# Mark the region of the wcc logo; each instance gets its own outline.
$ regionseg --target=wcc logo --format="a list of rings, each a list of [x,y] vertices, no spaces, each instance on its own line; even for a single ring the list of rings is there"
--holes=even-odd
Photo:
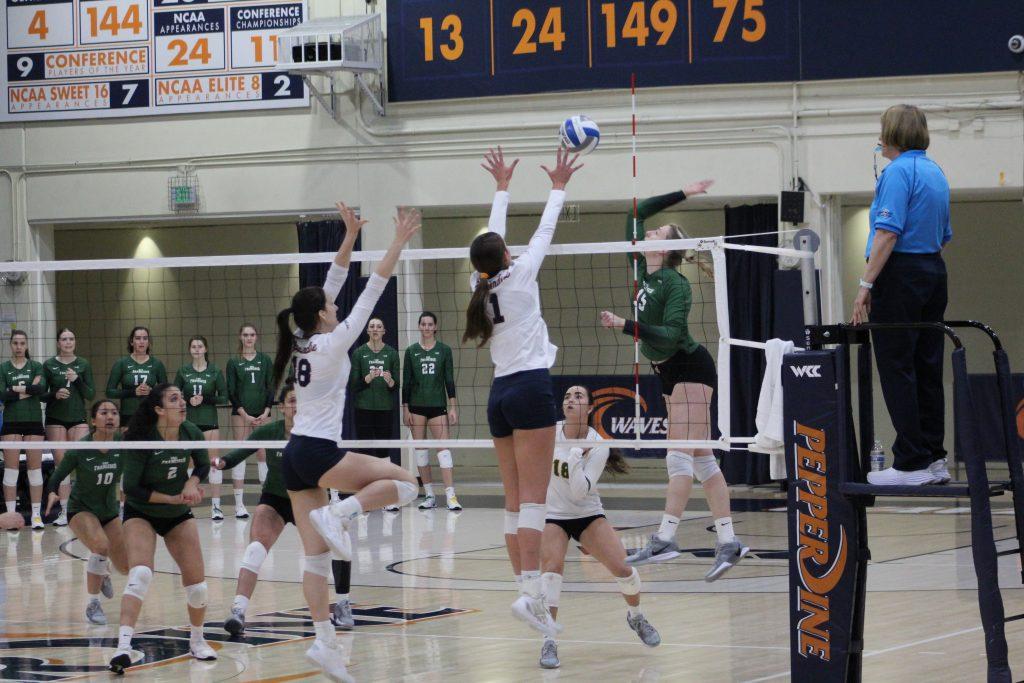
[[[821,365],[806,365],[802,366],[791,366],[790,368],[796,377],[821,378]]]

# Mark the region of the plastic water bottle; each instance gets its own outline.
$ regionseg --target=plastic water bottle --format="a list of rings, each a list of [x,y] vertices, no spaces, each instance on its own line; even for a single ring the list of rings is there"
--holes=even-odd
[[[876,440],[873,445],[872,449],[869,456],[870,464],[870,470],[873,472],[878,472],[885,469],[885,454],[884,449],[880,440]]]

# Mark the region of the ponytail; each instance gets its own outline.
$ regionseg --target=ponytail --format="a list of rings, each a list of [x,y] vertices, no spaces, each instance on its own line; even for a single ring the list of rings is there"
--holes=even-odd
[[[609,455],[605,465],[604,471],[614,474],[626,474],[631,470],[622,453],[621,449],[613,448],[609,450]]]
[[[493,333],[494,327],[492,320],[487,316],[486,306],[489,293],[489,287],[487,278],[481,276],[468,305],[466,313],[466,330],[461,341],[465,343],[470,340],[478,340],[477,347],[482,347],[489,340]]]
[[[126,440],[143,441],[150,440],[152,433],[156,429],[158,421],[157,407],[162,407],[164,394],[176,385],[164,382],[155,386],[150,393],[139,402],[137,409],[130,419],[124,438]]]
[[[291,359],[294,343],[294,336],[289,321],[293,310],[292,306],[282,310],[277,314],[278,340],[272,375],[272,387],[277,387],[280,382]]]

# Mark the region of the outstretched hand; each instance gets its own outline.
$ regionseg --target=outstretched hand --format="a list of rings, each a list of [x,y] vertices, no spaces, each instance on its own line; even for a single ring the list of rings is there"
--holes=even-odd
[[[395,240],[403,244],[407,243],[421,227],[421,214],[418,209],[407,207],[399,207],[397,215],[394,220],[395,224]]]
[[[354,209],[341,202],[337,202],[336,207],[346,227],[345,239],[354,240],[361,228],[369,221],[359,218]]]
[[[713,179],[705,179],[689,184],[683,188],[683,193],[688,197],[701,194],[705,194],[708,190],[715,182]]]
[[[501,146],[499,144],[496,153],[494,149],[489,149],[484,158],[484,162],[480,166],[488,171],[496,181],[498,191],[507,191],[516,166],[519,162],[518,158],[514,159],[509,165],[505,163]]]
[[[584,166],[583,164],[575,165],[580,155],[576,154],[570,158],[570,153],[568,149],[561,145],[556,154],[556,163],[554,169],[550,169],[543,165],[540,166],[549,176],[552,182],[552,189],[557,190],[563,190],[575,172]]]

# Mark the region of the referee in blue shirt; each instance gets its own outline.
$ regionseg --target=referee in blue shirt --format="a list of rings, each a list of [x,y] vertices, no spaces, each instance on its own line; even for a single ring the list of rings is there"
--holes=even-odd
[[[869,212],[870,230],[866,251],[867,263],[853,307],[852,322],[942,322],[947,303],[947,271],[940,252],[952,238],[949,185],[940,167],[925,154],[930,142],[925,114],[915,106],[895,105],[881,115],[881,154],[891,161],[877,180],[875,196]],[[897,436],[893,445],[894,467],[868,474],[869,483],[884,485],[918,485],[949,482],[944,446],[943,335],[939,331],[890,330],[873,332],[873,344],[883,395]]]

